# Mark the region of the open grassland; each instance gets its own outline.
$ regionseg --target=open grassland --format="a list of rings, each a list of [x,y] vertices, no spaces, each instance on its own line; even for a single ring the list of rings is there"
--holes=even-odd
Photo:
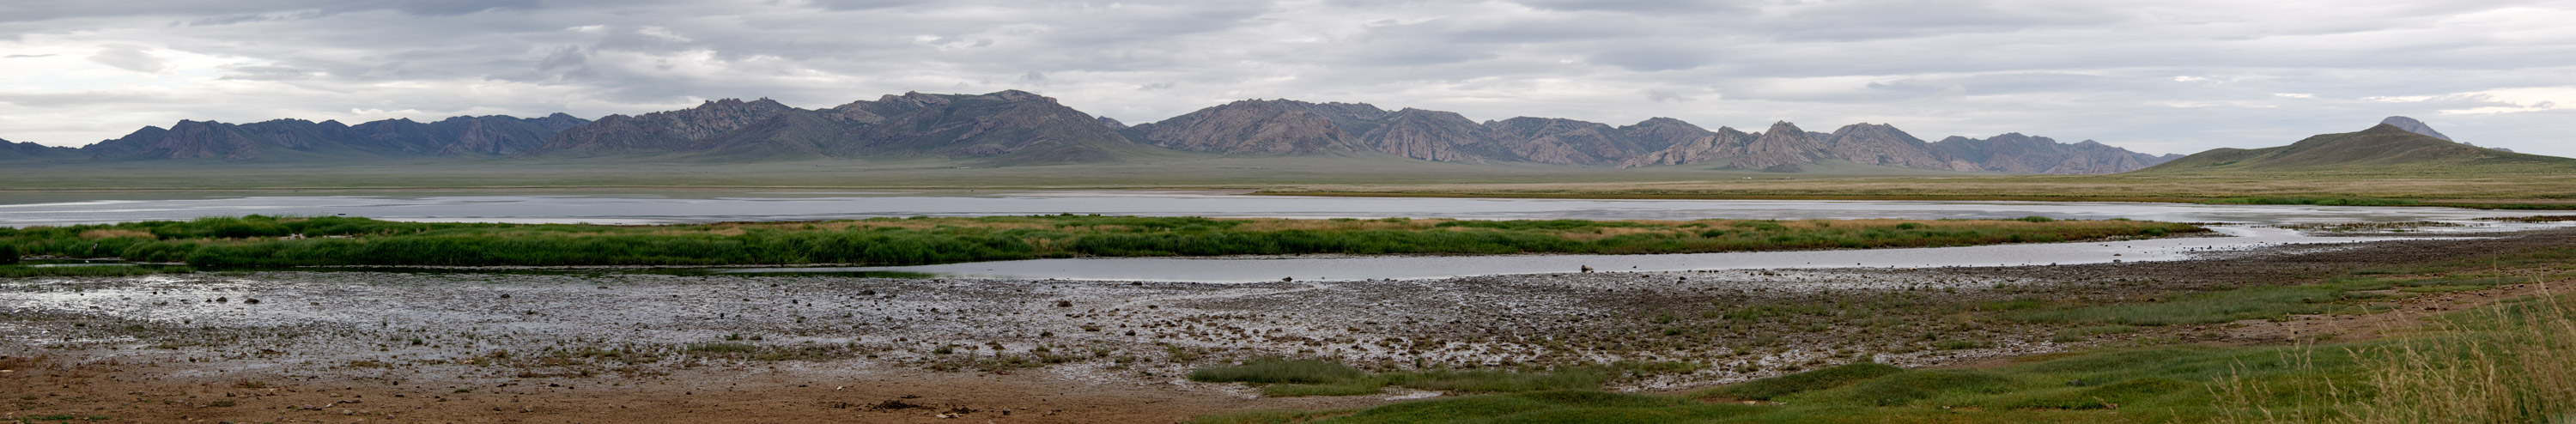
[[[2576,414],[2576,298],[2538,283],[2576,278],[2576,248],[2544,246],[2491,256],[2352,270],[2299,285],[2216,288],[2123,301],[2060,302],[2026,299],[1988,303],[1950,318],[2060,324],[2072,338],[2254,320],[2282,321],[2296,315],[2359,317],[2388,312],[2392,300],[2520,285],[2539,289],[2492,305],[2428,316],[2420,328],[2395,328],[2397,337],[2349,341],[2311,335],[2292,345],[2189,344],[2156,335],[2082,351],[2028,356],[1976,367],[1909,369],[1874,363],[1865,357],[1843,364],[1682,393],[1660,394],[1609,393],[1578,386],[1530,386],[1525,390],[1487,390],[1473,395],[1354,409],[1244,412],[1201,417],[1199,423],[1432,423],[1436,422],[1697,423],[1863,423],[1867,422],[2000,423],[2100,422],[2105,423],[2504,423],[2560,422]],[[1237,373],[1294,361],[1266,359],[1204,369]],[[1265,383],[1264,391],[1297,393],[1298,381],[1234,378],[1226,381]]]
[[[2206,230],[2183,224],[2130,221],[2062,221],[2039,217],[2010,220],[1914,220],[1484,221],[1394,218],[1373,220],[1216,219],[1187,217],[1049,216],[958,218],[888,218],[841,221],[632,226],[557,224],[423,223],[340,217],[294,218],[256,216],[0,230],[0,243],[30,255],[84,258],[115,257],[144,262],[179,262],[208,267],[375,265],[475,266],[743,265],[764,264],[919,264],[1042,258],[1310,254],[1494,254],[1539,253],[1628,254],[1944,246],[2151,237]]]

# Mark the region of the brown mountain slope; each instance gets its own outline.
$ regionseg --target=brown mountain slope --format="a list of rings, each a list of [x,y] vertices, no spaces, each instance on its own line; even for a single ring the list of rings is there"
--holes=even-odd
[[[1244,100],[1205,109],[1153,123],[1137,125],[1124,131],[1132,139],[1155,145],[1182,150],[1235,154],[1246,153],[1282,154],[1345,154],[1370,150],[1326,115],[1312,111],[1314,104],[1289,100]]]
[[[1934,155],[1928,143],[1887,124],[1860,123],[1842,127],[1825,138],[1825,148],[1833,157],[1856,163],[1894,167],[1972,172],[1984,170],[1968,163],[1949,161]]]
[[[763,99],[748,102],[730,99],[711,101],[692,109],[627,116],[618,115],[566,130],[532,154],[559,155],[677,154],[695,159],[740,161],[803,158],[921,158],[977,159],[989,165],[1019,165],[1110,162],[1134,158],[1164,157],[1176,153],[1130,141],[1100,119],[1065,106],[1050,98],[1015,89],[979,95],[950,95],[915,93],[885,96],[873,101],[858,101],[826,109],[804,110]]]
[[[1482,161],[1488,158],[1480,154],[1498,153],[1485,142],[1491,140],[1480,125],[1456,113],[1406,108],[1392,114],[1380,125],[1361,138],[1367,145],[1380,152],[1408,158],[1437,161]]]
[[[1566,119],[1525,117],[1483,123],[1490,130],[1499,148],[1512,154],[1514,159],[1530,162],[1567,165],[1615,164],[1652,151],[1642,143],[1629,137],[1627,133],[1604,124]]]
[[[1807,132],[1786,121],[1776,122],[1768,129],[1757,136],[1750,142],[1729,151],[1728,167],[1742,169],[1755,169],[1786,172],[1793,172],[1800,169],[1799,165],[1810,164],[1831,157],[1822,141],[1814,138]]]

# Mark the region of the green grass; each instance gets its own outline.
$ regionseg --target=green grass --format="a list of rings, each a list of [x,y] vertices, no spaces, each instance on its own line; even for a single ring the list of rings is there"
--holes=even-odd
[[[1310,254],[1497,254],[1526,253],[1633,254],[1813,249],[1948,246],[2154,236],[2206,230],[2183,224],[2125,221],[1900,220],[1802,221],[1703,220],[1699,221],[1471,221],[1436,219],[1316,220],[1093,216],[1069,215],[963,218],[889,218],[843,221],[627,226],[560,224],[418,223],[343,217],[219,217],[190,220],[0,230],[0,242],[34,254],[87,258],[114,257],[143,262],[182,262],[201,267],[266,267],[356,265],[397,266],[589,266],[612,265],[920,264],[1039,258]]]
[[[2248,287],[2210,293],[2196,294],[2162,302],[2132,303],[2077,307],[2032,309],[2005,313],[2004,318],[2025,322],[2083,324],[2109,324],[2151,326],[2216,323],[2250,319],[2278,319],[2293,314],[2313,314],[2335,310],[2339,305],[2332,302],[2348,295],[2344,287],[2320,285]]]
[[[1876,363],[1861,362],[1836,366],[1805,372],[1759,379],[1699,392],[1699,397],[1709,397],[1754,400],[1769,400],[1785,395],[1847,386],[1857,382],[1903,372],[1902,368]]]
[[[1617,362],[1599,365],[1564,367],[1547,370],[1455,370],[1437,369],[1370,373],[1337,363],[1312,359],[1292,359],[1267,357],[1247,360],[1240,363],[1202,367],[1189,374],[1190,380],[1205,382],[1239,382],[1260,385],[1265,395],[1274,397],[1367,395],[1381,392],[1388,386],[1456,393],[1514,393],[1559,390],[1597,389],[1607,382],[1621,377],[1693,372],[1701,368],[1698,364],[1667,362]]]
[[[2078,342],[2088,340],[2095,336],[2110,334],[2119,334],[2135,332],[2139,329],[2133,326],[2112,324],[2114,325],[2097,325],[2069,328],[2056,332],[2051,340],[2057,342]]]
[[[2372,312],[2363,303],[2385,297],[2377,293],[2356,293],[2363,291],[2395,290],[2404,293],[2423,293],[2483,289],[2498,285],[2528,282],[2510,278],[2473,276],[2415,277],[2371,277],[2379,273],[2359,269],[2361,276],[2335,277],[2321,283],[2289,286],[2256,286],[2185,295],[2162,301],[2092,305],[2069,304],[2047,305],[2029,301],[2033,305],[2000,312],[2003,318],[2022,322],[2095,325],[2058,333],[2061,340],[2130,331],[2121,326],[2154,326],[2220,323],[2248,319],[2275,320],[2298,314],[2349,313]],[[2516,256],[2563,257],[2563,249],[2542,249]],[[2408,274],[2446,267],[2441,265],[2429,265]]]
[[[1508,422],[1686,423],[1921,422],[2200,422],[2222,415],[2208,385],[2232,378],[2281,390],[2283,396],[2261,400],[2266,407],[2297,407],[2304,399],[2296,390],[2321,389],[2328,384],[2354,384],[2356,367],[2349,354],[2333,346],[2318,348],[2172,346],[2151,348],[2122,348],[2063,355],[1986,370],[1940,369],[1905,370],[1878,364],[1848,364],[1718,387],[1682,396],[1665,396],[1573,391],[1546,391],[1422,400],[1368,408],[1331,411],[1260,411],[1204,417],[1198,423],[1485,423]],[[1747,406],[1736,399],[1768,400],[1774,402]]]

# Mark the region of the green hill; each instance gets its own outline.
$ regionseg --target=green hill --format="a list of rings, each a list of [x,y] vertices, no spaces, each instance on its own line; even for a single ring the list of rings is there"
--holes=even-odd
[[[2381,124],[2360,132],[2316,135],[2286,146],[2255,149],[2224,148],[2207,151],[2136,171],[2131,174],[2234,173],[2452,174],[2458,173],[2576,173],[2576,159],[2499,151],[2444,140],[2416,133],[2391,125]]]

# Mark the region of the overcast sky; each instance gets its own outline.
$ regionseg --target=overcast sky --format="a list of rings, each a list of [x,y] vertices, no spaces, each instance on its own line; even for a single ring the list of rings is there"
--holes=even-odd
[[[1052,96],[1077,109],[1134,123],[1150,122],[1236,99],[1283,98],[1457,111],[1480,121],[1530,115],[1624,124],[1659,116],[1751,130],[1785,119],[1819,132],[1855,122],[1890,123],[1926,139],[2019,132],[2071,141],[2093,139],[2153,154],[2278,145],[2312,134],[2360,130],[2391,114],[2416,117],[2464,142],[2576,157],[2576,24],[2576,2],[2554,1],[1673,1],[1639,0],[1163,2],[822,0],[571,1],[567,0],[135,0],[0,2],[0,139],[74,147],[183,119],[247,122],[278,118],[364,120],[494,114],[536,116],[559,111],[587,118],[689,107],[706,99],[767,97],[813,109],[902,92],[975,93],[1020,89]]]

